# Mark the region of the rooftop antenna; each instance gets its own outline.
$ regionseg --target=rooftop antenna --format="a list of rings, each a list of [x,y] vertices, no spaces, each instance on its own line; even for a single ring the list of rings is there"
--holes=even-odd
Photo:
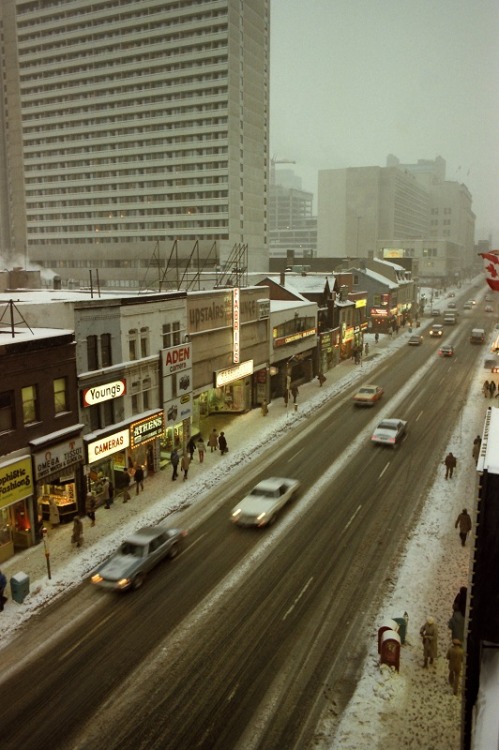
[[[15,331],[14,312],[14,308],[24,323],[34,336],[34,333],[22,314],[15,304],[11,298],[7,304],[3,313],[0,319],[0,323],[2,322],[6,312],[9,311],[11,334],[12,338],[15,338]]]

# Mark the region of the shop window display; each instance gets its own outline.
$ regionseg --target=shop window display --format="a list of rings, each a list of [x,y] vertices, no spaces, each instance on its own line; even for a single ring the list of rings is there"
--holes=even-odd
[[[41,495],[39,498],[39,505],[41,509],[41,514],[44,521],[48,521],[50,516],[50,500],[54,499],[58,510],[61,525],[72,521],[77,512],[76,495],[76,489],[74,481],[58,484],[43,484],[41,487]]]

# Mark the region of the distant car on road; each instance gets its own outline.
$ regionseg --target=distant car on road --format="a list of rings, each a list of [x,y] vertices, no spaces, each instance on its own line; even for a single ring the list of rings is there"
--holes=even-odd
[[[435,308],[431,310],[431,316],[436,317],[440,316],[441,313],[439,309]]]
[[[91,579],[92,583],[100,587],[120,591],[131,589],[136,590],[143,584],[146,574],[166,557],[173,558],[180,554],[187,531],[158,525],[143,527],[126,539],[115,554],[97,568]]]
[[[488,304],[487,304],[484,309],[486,313],[493,312],[493,308],[492,305]]]
[[[392,418],[390,419],[385,419],[380,422],[372,434],[371,441],[374,445],[386,445],[394,447],[403,439],[407,432],[407,421]]]
[[[270,477],[258,483],[233,509],[231,513],[232,522],[241,526],[250,526],[263,527],[272,524],[276,519],[279,512],[291,499],[298,491],[301,483],[295,479],[276,477]]]
[[[408,340],[408,345],[414,346],[418,346],[422,344],[423,340],[423,336],[421,335],[411,335],[409,339]]]
[[[373,406],[383,395],[384,391],[382,387],[374,384],[367,384],[363,386],[354,394],[353,399],[355,405],[360,406]]]
[[[452,357],[454,354],[454,350],[453,346],[449,345],[443,345],[439,348],[438,352],[440,356],[445,357]]]
[[[472,308],[472,303],[470,302],[465,302],[463,306],[463,310],[471,310]]]
[[[442,336],[444,331],[443,326],[444,325],[438,324],[433,324],[430,329],[429,333],[431,337],[440,337]]]
[[[450,302],[447,304],[447,308],[450,310],[455,310],[456,308],[456,303],[454,302]]]

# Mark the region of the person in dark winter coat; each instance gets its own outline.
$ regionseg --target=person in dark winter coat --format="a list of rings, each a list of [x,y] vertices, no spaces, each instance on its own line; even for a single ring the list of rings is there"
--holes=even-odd
[[[138,463],[135,468],[134,479],[136,486],[136,495],[139,495],[140,490],[144,491],[144,472],[143,467]]]
[[[208,443],[210,447],[210,452],[213,452],[217,450],[218,444],[218,433],[215,427],[210,434],[208,439]]]
[[[467,587],[462,586],[456,596],[453,603],[453,611],[460,611],[464,618],[466,612],[467,594]]]
[[[78,548],[82,546],[83,540],[83,525],[80,518],[77,515],[73,520],[73,529],[71,539],[71,543],[75,545]]]
[[[460,674],[462,667],[464,653],[461,639],[453,639],[452,643],[447,652],[446,657],[449,663],[449,673],[448,680],[453,690],[454,695],[457,695],[458,691]]]
[[[444,460],[444,464],[446,469],[445,479],[452,478],[453,472],[457,465],[457,460],[455,456],[450,451]]]
[[[181,468],[184,474],[183,478],[184,482],[188,477],[188,472],[191,460],[190,455],[186,452],[184,452],[181,461]]]
[[[91,522],[91,526],[95,526],[96,520],[96,516],[95,512],[96,506],[96,502],[95,498],[93,494],[89,492],[86,497],[86,515],[90,518]]]
[[[176,481],[178,474],[179,457],[178,452],[175,448],[171,453],[170,460],[172,467],[172,481]]]
[[[293,398],[293,403],[296,404],[298,395],[299,395],[298,387],[297,386],[293,386],[291,389],[291,393]]]
[[[475,461],[475,464],[477,464],[480,453],[481,443],[481,437],[477,436],[473,442],[472,455]]]
[[[422,638],[423,646],[424,668],[427,668],[428,664],[428,659],[431,665],[437,657],[438,647],[438,628],[433,617],[428,617],[426,621],[420,629],[420,634]]]
[[[7,599],[6,598],[4,594],[7,584],[7,579],[6,577],[0,569],[0,612],[4,610],[4,605]]]
[[[194,438],[195,437],[191,437],[188,443],[187,448],[191,462],[193,459],[193,457],[196,450],[196,444]]]
[[[496,385],[494,381],[492,379],[489,384],[489,388],[490,398],[493,398],[496,390]]]
[[[448,622],[448,627],[451,631],[452,639],[459,639],[460,642],[464,642],[465,619],[462,613],[458,610],[456,610],[451,617]]]
[[[220,451],[222,455],[228,452],[228,447],[224,432],[222,431],[221,430],[218,440]]]
[[[472,519],[468,513],[466,508],[464,508],[457,518],[455,524],[455,528],[459,528],[459,534],[462,546],[464,547],[466,542],[467,537],[472,528]]]
[[[105,509],[109,509],[111,506],[111,484],[109,478],[105,477],[103,482],[102,489],[102,499],[104,500],[105,506],[104,504]]]

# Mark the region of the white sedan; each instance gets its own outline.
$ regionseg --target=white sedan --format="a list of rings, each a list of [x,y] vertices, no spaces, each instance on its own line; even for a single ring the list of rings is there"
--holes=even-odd
[[[374,431],[371,440],[374,445],[388,445],[394,447],[401,441],[406,434],[407,430],[407,421],[393,418],[394,419],[385,419],[380,422]]]
[[[300,488],[299,480],[277,477],[270,477],[258,483],[242,500],[232,511],[231,516],[232,523],[242,526],[252,526],[261,527],[273,524],[279,512]]]

